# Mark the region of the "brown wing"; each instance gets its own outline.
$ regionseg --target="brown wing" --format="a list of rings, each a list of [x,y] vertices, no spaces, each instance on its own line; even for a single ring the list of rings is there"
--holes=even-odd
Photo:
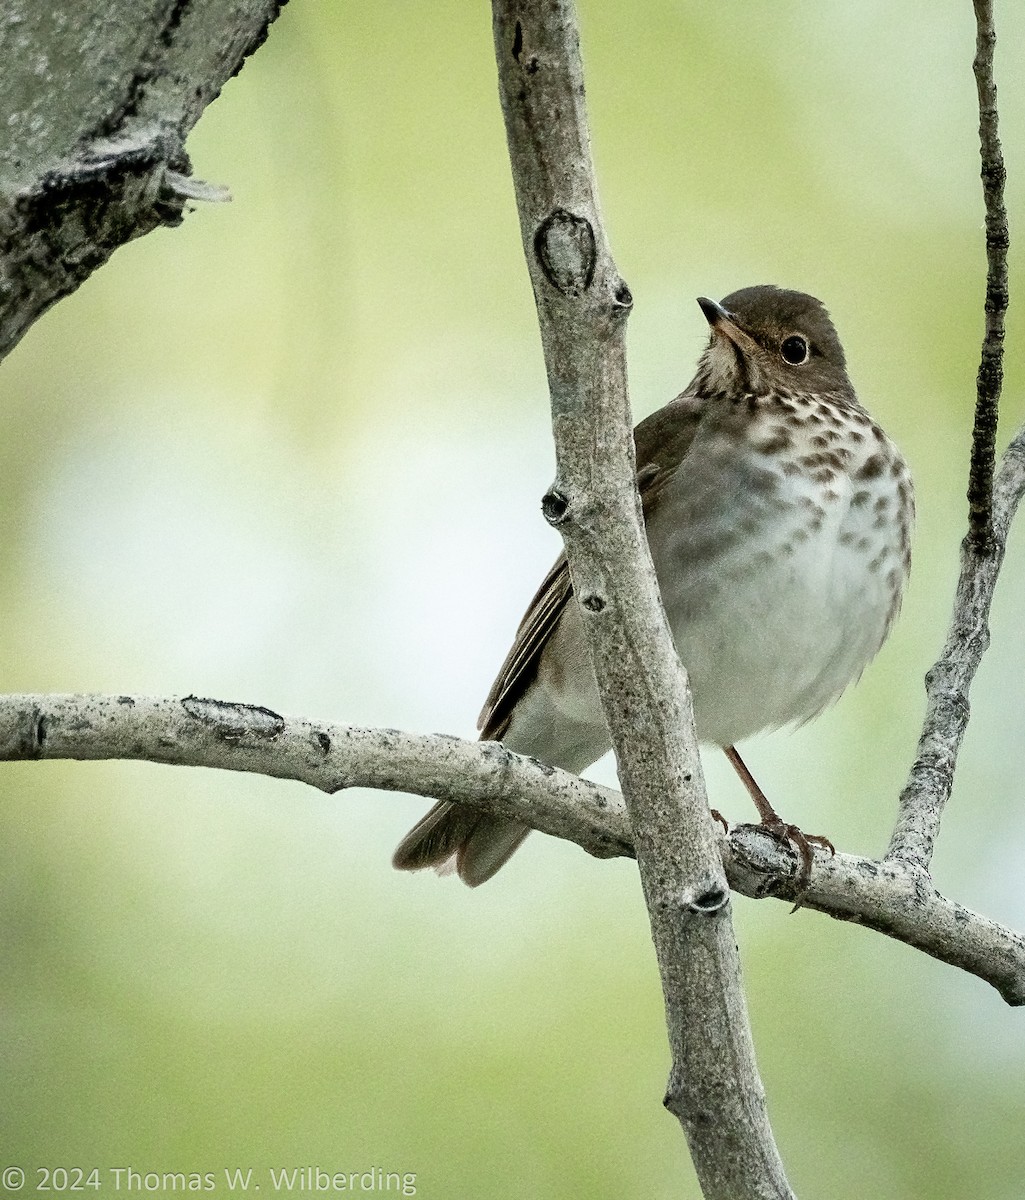
[[[561,555],[538,589],[518,629],[514,643],[501,667],[482,709],[477,726],[483,739],[498,740],[505,734],[514,707],[535,676],[541,654],[572,594],[572,585],[565,556]],[[634,432],[637,463],[637,481],[645,517],[651,503],[678,468],[689,450],[701,413],[701,402],[687,392],[640,422]]]
[[[499,740],[507,728],[513,707],[534,677],[542,650],[573,591],[565,555],[561,555],[548,573],[531,602],[517,632],[515,640],[486,699],[477,724],[483,739]]]
[[[637,469],[637,483],[642,503],[642,510],[646,519],[650,507],[668,481],[674,477],[690,450],[705,402],[692,394],[688,391],[648,416],[635,427],[634,434]]]

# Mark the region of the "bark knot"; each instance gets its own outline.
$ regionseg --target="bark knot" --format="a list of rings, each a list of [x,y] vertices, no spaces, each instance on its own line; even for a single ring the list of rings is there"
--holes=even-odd
[[[590,220],[557,207],[539,226],[534,237],[535,255],[545,277],[562,295],[572,299],[579,298],[590,286],[594,276],[597,254],[595,235]]]
[[[553,487],[542,497],[542,513],[550,525],[557,526],[565,519],[569,508],[569,500],[565,495]]]
[[[285,721],[281,716],[266,708],[242,703],[222,701],[190,695],[181,700],[181,705],[190,717],[209,727],[216,737],[226,742],[237,742],[247,738],[258,740],[272,740],[280,735],[285,727]]]

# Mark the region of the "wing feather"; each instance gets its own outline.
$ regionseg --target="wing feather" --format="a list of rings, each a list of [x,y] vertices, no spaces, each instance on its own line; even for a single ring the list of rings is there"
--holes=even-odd
[[[501,738],[507,728],[513,707],[535,676],[541,653],[573,591],[567,561],[563,553],[548,573],[531,602],[517,632],[514,643],[500,669],[482,709],[477,726],[484,740],[497,740]]]
[[[500,740],[508,727],[513,709],[536,675],[541,655],[572,595],[572,586],[567,561],[563,553],[549,571],[531,602],[519,627],[513,644],[484,703],[477,725],[483,740]],[[637,481],[645,517],[650,505],[680,467],[692,443],[701,413],[702,403],[688,391],[641,422],[634,431],[637,462]]]

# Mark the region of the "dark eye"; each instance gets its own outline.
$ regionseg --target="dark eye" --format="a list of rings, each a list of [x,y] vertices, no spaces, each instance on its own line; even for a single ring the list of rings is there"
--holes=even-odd
[[[801,336],[794,335],[786,338],[782,343],[780,350],[781,356],[785,362],[791,365],[800,365],[807,361],[809,356],[809,347],[807,341]]]

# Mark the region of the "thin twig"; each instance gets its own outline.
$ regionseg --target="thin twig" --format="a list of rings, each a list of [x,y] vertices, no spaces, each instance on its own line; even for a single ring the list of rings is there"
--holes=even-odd
[[[994,591],[1003,561],[1008,530],[1025,490],[1025,428],[1021,429],[1004,453],[995,482],[990,551],[980,556],[969,533],[961,546],[961,565],[951,621],[943,651],[926,676],[927,709],[914,763],[900,797],[898,817],[885,857],[928,871],[945,806],[950,798],[960,745],[970,717],[969,691],[989,641],[988,618]]]
[[[999,137],[997,94],[993,68],[996,39],[992,0],[974,0],[978,40],[973,66],[978,91],[981,170],[985,208],[987,275],[985,299],[985,331],[977,380],[977,398],[971,452],[968,492],[969,510],[969,534],[974,550],[982,556],[992,549],[992,488],[999,403],[1003,379],[1004,320],[1008,302],[1008,260],[1009,234],[1004,192],[1006,174]]]
[[[1007,264],[1009,233],[1003,198],[1005,171],[998,134],[997,93],[992,70],[996,39],[991,0],[974,0],[977,25],[977,46],[973,66],[977,82],[980,117],[979,128],[988,266],[985,305],[985,333],[977,382],[977,399],[969,478],[969,531],[961,546],[961,567],[945,649],[926,677],[927,709],[916,757],[899,802],[899,812],[886,857],[928,871],[943,812],[951,794],[958,753],[969,718],[969,690],[989,641],[988,614],[1003,558],[1008,529],[1022,495],[1025,429],[1019,432],[1007,448],[994,484],[994,448],[1003,371],[1004,319],[1008,301]]]

